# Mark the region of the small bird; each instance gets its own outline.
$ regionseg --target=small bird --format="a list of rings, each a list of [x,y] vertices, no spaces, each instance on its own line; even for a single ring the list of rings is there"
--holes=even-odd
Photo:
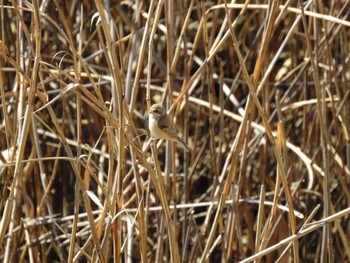
[[[160,139],[171,140],[175,142],[179,143],[187,150],[185,151],[190,151],[186,143],[177,135],[177,131],[173,126],[169,116],[166,112],[164,108],[161,104],[153,104],[150,109],[149,116],[149,129],[151,133],[151,139],[157,138]]]

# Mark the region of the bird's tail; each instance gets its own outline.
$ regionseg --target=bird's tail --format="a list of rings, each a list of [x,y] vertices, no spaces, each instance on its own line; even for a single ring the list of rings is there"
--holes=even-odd
[[[179,137],[177,135],[177,140],[176,141],[183,147],[184,147],[187,152],[189,152],[189,148],[187,144]]]

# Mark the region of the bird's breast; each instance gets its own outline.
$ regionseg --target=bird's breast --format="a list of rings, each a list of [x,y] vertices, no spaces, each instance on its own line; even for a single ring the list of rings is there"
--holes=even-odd
[[[158,121],[151,115],[149,117],[149,129],[151,133],[151,137],[155,138],[164,139],[168,139],[169,137],[166,132],[161,129],[158,125]]]

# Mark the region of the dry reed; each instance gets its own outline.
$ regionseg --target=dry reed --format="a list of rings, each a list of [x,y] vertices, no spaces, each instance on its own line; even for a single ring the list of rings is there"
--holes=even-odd
[[[314,262],[350,262],[350,223],[350,153],[349,54],[350,2],[345,0],[317,1],[313,0],[259,1],[198,1],[190,0],[110,1],[13,0],[0,2],[0,125],[1,141],[0,164],[0,262]],[[148,108],[155,102],[163,103],[191,150],[187,153],[175,143],[160,141],[150,143],[147,122]]]

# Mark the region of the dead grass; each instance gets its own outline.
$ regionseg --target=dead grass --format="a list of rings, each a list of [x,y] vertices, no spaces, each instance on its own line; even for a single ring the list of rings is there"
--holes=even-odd
[[[239,3],[200,1],[58,1],[0,1],[0,94],[1,98],[0,211],[0,261],[5,262],[311,262],[350,262],[350,232],[348,216],[350,212],[349,76],[349,21],[350,5],[348,1],[243,1]],[[159,101],[167,107],[178,129],[191,148],[188,153],[175,144],[167,142],[148,143],[147,114],[150,105]]]

